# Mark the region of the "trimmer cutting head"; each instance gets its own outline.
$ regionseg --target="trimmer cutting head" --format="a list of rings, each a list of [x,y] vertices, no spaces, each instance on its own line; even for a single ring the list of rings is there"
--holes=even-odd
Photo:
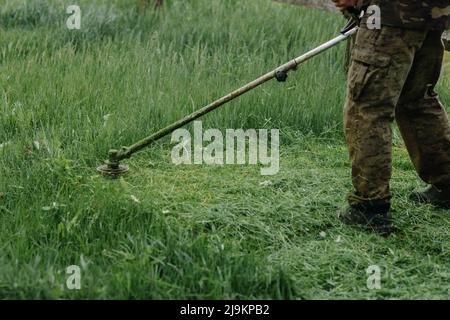
[[[103,175],[106,176],[110,177],[115,178],[128,172],[129,171],[129,167],[125,165],[117,165],[105,164],[97,167],[97,171]]]
[[[97,167],[97,171],[103,175],[109,177],[115,178],[128,172],[129,171],[129,167],[125,165],[121,165],[118,160],[117,157],[118,151],[116,150],[110,150],[109,153],[109,160],[106,160],[104,164]]]

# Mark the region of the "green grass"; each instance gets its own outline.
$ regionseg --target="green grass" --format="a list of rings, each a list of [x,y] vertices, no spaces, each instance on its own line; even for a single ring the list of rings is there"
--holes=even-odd
[[[167,140],[127,161],[133,171],[119,180],[108,180],[95,174],[94,167],[103,161],[109,148],[129,144],[335,35],[344,21],[329,13],[273,3],[267,0],[226,1],[208,0],[169,2],[162,12],[139,15],[131,1],[80,1],[83,13],[82,30],[70,31],[65,28],[65,8],[69,1],[0,1],[0,198],[0,298],[401,298],[448,298],[450,273],[449,213],[409,203],[408,192],[420,184],[397,135],[395,139],[394,214],[399,233],[387,239],[341,225],[334,216],[351,186],[348,158],[341,137],[341,117],[345,88],[342,45],[301,66],[285,85],[272,82],[204,118],[204,127],[231,128],[281,128],[281,171],[274,177],[261,177],[256,166],[172,166]],[[67,290],[65,268],[73,264],[82,266],[82,290]],[[382,290],[370,291],[366,288],[366,267],[375,264],[382,268]],[[450,106],[449,73],[445,71],[438,89],[445,104]]]

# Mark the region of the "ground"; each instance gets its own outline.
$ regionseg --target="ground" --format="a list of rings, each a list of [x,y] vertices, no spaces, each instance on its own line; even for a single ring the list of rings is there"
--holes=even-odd
[[[342,140],[341,117],[345,86],[342,45],[300,67],[285,85],[270,83],[203,119],[205,128],[281,128],[280,172],[274,176],[261,176],[257,165],[175,166],[170,160],[171,145],[167,139],[126,161],[131,173],[116,180],[106,179],[95,172],[110,148],[128,145],[159,128],[333,36],[344,22],[334,14],[284,5],[265,0],[168,2],[163,10],[142,15],[126,1],[81,1],[83,16],[81,31],[65,29],[65,6],[58,2],[37,1],[26,4],[9,0],[0,10],[0,294],[0,298],[230,298],[349,299],[448,298],[450,291],[450,213],[408,201],[408,192],[423,185],[415,174],[397,130],[394,139],[393,215],[399,231],[388,239],[340,224],[335,215],[351,187],[348,155]],[[72,264],[81,267],[81,290],[68,290],[66,268]],[[381,270],[381,290],[368,290],[366,268],[375,265]],[[438,89],[445,104],[450,105],[448,57]]]

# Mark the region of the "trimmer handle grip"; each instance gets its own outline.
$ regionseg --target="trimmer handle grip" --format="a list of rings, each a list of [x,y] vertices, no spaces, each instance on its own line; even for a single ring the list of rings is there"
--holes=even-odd
[[[355,18],[359,18],[360,15],[363,10],[359,8],[355,7],[348,7],[344,10],[344,14],[350,15],[351,16]]]
[[[355,27],[359,25],[361,13],[365,10],[363,8],[351,7],[347,7],[343,12],[344,16],[349,17],[349,21],[347,25],[341,30],[341,33],[344,34],[349,31]]]

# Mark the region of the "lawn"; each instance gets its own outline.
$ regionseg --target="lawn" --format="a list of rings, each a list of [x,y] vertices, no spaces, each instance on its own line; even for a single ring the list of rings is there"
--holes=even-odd
[[[415,174],[397,131],[394,138],[393,214],[399,231],[388,239],[340,224],[335,214],[351,187],[348,155],[342,139],[341,118],[345,89],[344,44],[301,66],[283,85],[273,81],[203,118],[204,128],[280,128],[280,172],[274,176],[261,176],[258,165],[174,166],[170,157],[171,147],[169,138],[127,160],[131,173],[113,181],[96,174],[95,167],[105,159],[108,149],[128,145],[334,36],[345,22],[335,14],[259,0],[206,0],[169,2],[161,12],[139,13],[133,1],[78,1],[82,9],[82,30],[67,30],[65,9],[72,1],[32,1],[0,0],[0,298],[106,298],[279,299],[387,299],[448,298],[450,294],[450,213],[407,201],[410,190],[422,185]],[[68,290],[66,268],[73,264],[81,267],[81,290]],[[366,269],[373,264],[381,268],[381,290],[368,290]],[[450,72],[446,63],[438,90],[444,103],[450,107]]]

